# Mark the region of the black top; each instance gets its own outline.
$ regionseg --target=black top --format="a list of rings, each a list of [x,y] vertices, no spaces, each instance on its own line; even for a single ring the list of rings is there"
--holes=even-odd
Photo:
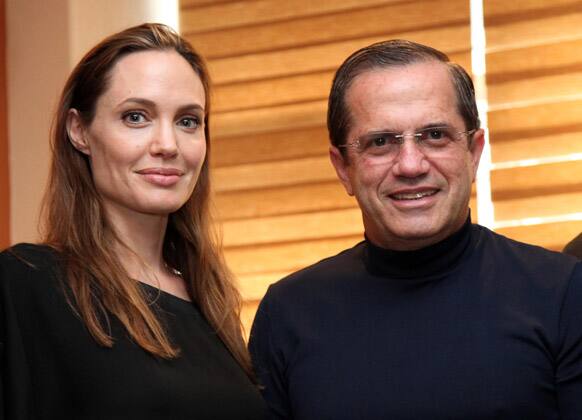
[[[442,242],[418,251],[398,252],[379,248],[367,241],[292,275],[272,286],[260,305],[251,335],[250,347],[272,418],[281,419],[339,420],[374,419],[444,419],[526,419],[531,420],[582,419],[582,264],[574,258],[510,240],[479,226],[467,223],[459,232]]]
[[[141,419],[261,419],[264,415],[264,404],[258,392],[194,304],[144,284],[144,289],[155,303],[155,308],[173,343],[181,349],[180,356],[172,361],[154,357],[132,342],[118,319],[110,317],[112,334],[115,341],[112,348],[99,347],[82,322],[73,312],[62,290],[57,254],[46,247],[24,244],[0,254],[0,338],[1,360],[0,419],[20,420],[27,419]]]

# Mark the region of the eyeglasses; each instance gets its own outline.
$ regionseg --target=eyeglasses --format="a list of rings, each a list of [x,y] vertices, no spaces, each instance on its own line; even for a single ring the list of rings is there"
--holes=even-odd
[[[451,143],[465,136],[470,136],[476,132],[476,129],[465,131],[455,131],[449,127],[429,127],[421,130],[415,133],[406,134],[387,131],[369,133],[362,136],[351,142],[337,146],[341,148],[354,148],[363,156],[372,158],[381,157],[392,161],[398,154],[401,146],[407,137],[412,137],[425,155],[432,155],[448,151]]]

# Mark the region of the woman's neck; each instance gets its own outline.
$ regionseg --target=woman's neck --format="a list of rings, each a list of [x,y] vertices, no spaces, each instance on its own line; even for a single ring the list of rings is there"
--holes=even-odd
[[[168,220],[168,215],[157,215],[145,214],[118,208],[106,208],[107,216],[121,242],[115,245],[119,259],[130,277],[144,283],[148,284],[184,300],[191,300],[186,284],[179,274],[170,267],[167,267],[163,258],[163,246]]]
[[[164,238],[168,220],[168,215],[157,215],[140,213],[123,208],[107,206],[106,211],[107,217],[121,242],[114,245],[121,262],[131,278],[142,279],[147,266],[148,275],[157,275],[166,271],[162,254]]]

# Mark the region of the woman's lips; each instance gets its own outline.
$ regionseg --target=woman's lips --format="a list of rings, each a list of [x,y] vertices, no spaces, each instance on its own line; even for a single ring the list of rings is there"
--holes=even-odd
[[[184,172],[174,168],[149,168],[141,170],[137,171],[146,181],[154,185],[166,187],[171,186],[177,183]]]

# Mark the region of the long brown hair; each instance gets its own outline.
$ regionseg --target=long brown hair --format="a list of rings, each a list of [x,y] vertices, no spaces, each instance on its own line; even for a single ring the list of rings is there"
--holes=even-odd
[[[204,87],[206,100],[204,124],[207,153],[193,194],[180,209],[169,215],[163,247],[163,256],[166,263],[181,272],[194,301],[240,365],[251,375],[250,363],[242,335],[240,317],[241,300],[223,260],[213,233],[209,208],[210,192],[209,165],[210,146],[209,123],[210,97],[210,80],[203,60],[193,49],[191,45],[167,26],[159,24],[142,24],[108,37],[86,54],[72,72],[65,85],[58,107],[51,134],[52,162],[48,187],[43,202],[44,242],[58,250],[63,257],[65,277],[70,303],[85,323],[90,333],[99,344],[108,347],[114,346],[108,327],[108,313],[117,317],[127,330],[132,340],[152,354],[164,358],[177,357],[179,349],[173,346],[136,281],[130,278],[110,244],[120,241],[112,226],[106,218],[100,197],[95,187],[88,158],[73,147],[68,137],[66,123],[69,110],[74,107],[79,113],[84,124],[89,125],[94,117],[97,100],[107,89],[112,68],[121,57],[134,52],[152,50],[174,50],[188,62],[199,77]]]

